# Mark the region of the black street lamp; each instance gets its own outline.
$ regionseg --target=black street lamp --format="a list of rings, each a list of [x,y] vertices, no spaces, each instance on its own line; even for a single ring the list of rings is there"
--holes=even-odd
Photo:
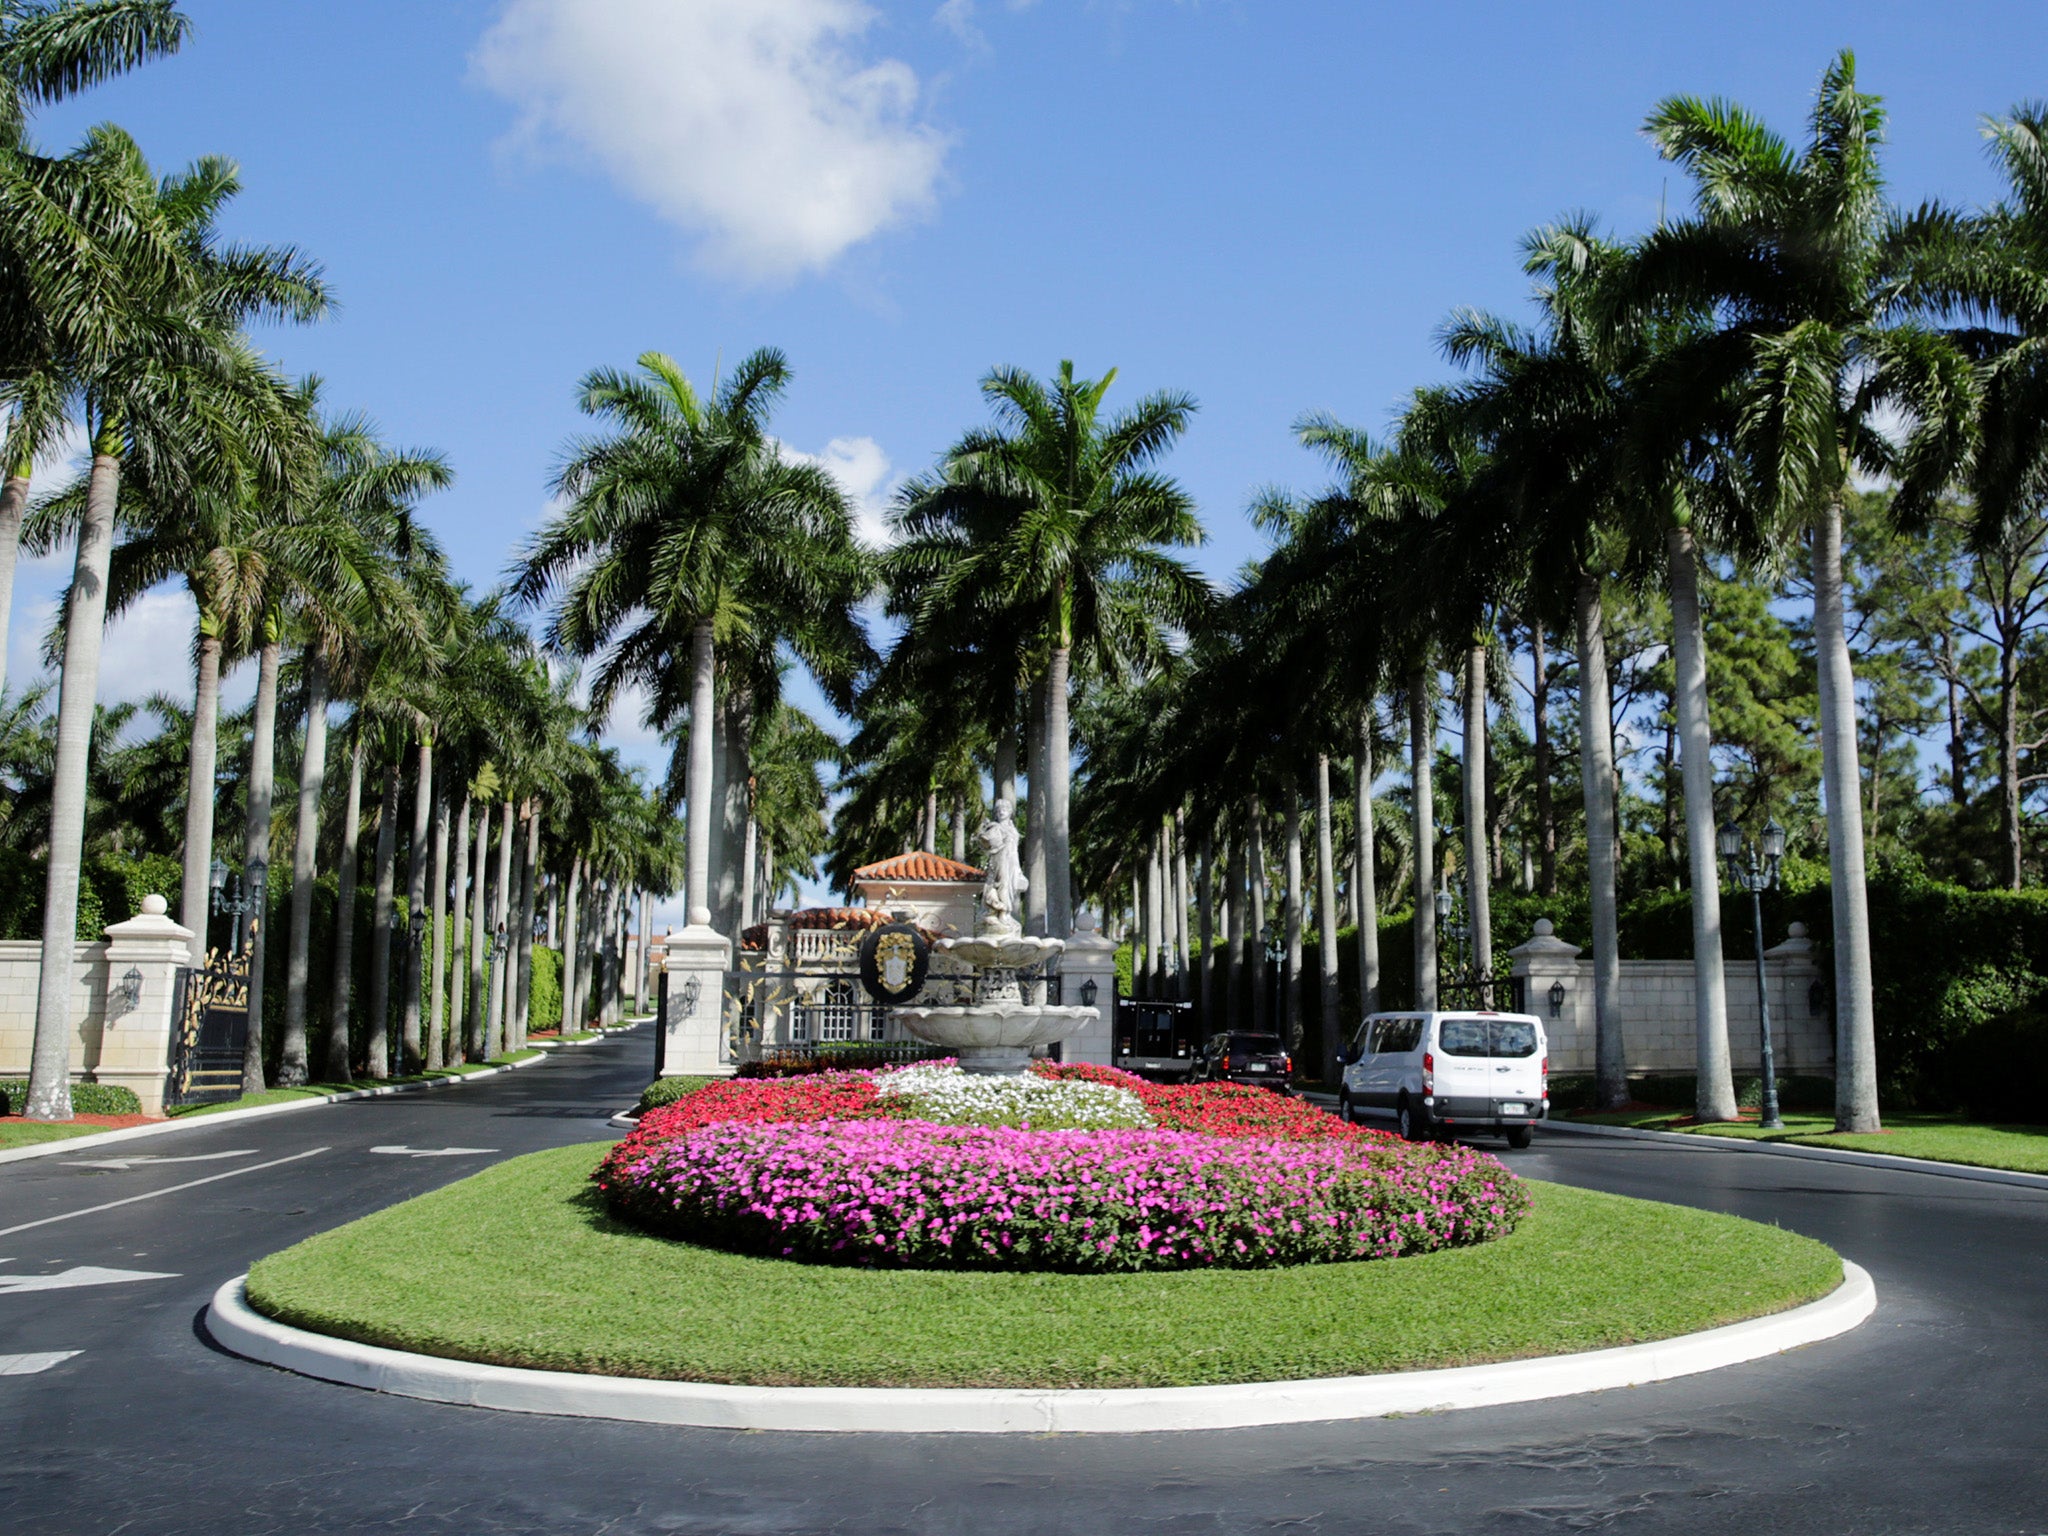
[[[1777,887],[1786,842],[1783,830],[1774,820],[1767,824],[1761,838],[1761,854],[1732,823],[1722,827],[1718,835],[1719,852],[1735,885],[1751,894],[1761,1035],[1762,1092],[1761,1129],[1778,1130],[1783,1128],[1778,1099],[1768,1004],[1761,905],[1761,891]]]
[[[231,871],[218,855],[209,867],[210,908],[214,914],[232,917],[230,956],[239,955],[243,934],[242,919],[253,911],[260,914],[266,890],[265,867],[260,863],[251,866],[252,879],[245,885],[241,872],[233,872],[230,888]]]

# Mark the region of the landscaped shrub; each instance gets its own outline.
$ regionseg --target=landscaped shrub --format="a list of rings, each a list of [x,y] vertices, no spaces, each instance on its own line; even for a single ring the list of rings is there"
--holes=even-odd
[[[1628,1078],[1630,1102],[1661,1108],[1690,1111],[1696,1103],[1696,1080],[1693,1074],[1640,1074]],[[1787,1111],[1826,1112],[1834,1107],[1835,1086],[1832,1079],[1806,1076],[1779,1077],[1780,1108]],[[1596,1081],[1591,1074],[1564,1074],[1549,1079],[1552,1109],[1565,1113],[1591,1112],[1597,1108]],[[1762,1099],[1762,1077],[1737,1074],[1733,1080],[1740,1109],[1759,1110]]]
[[[124,1086],[73,1081],[71,1085],[72,1108],[75,1114],[110,1115],[129,1115],[142,1113],[141,1103],[134,1091]],[[28,1093],[27,1079],[0,1080],[0,1114],[18,1113],[26,1102]]]
[[[2048,1123],[2048,1011],[2037,1004],[2013,1009],[1969,1031],[1956,1047],[1951,1090],[1955,1101],[1976,1119],[2034,1124]]]
[[[530,1032],[556,1030],[560,1025],[562,1004],[561,980],[562,972],[562,957],[560,951],[537,944],[533,945],[528,1014]]]
[[[669,1105],[711,1084],[715,1079],[703,1076],[676,1075],[659,1078],[645,1088],[636,1107],[642,1113]]]
[[[1527,1192],[1494,1157],[1457,1146],[1283,1142],[1153,1130],[1051,1131],[936,1126],[925,1122],[843,1121],[810,1126],[722,1123],[605,1160],[595,1177],[614,1210],[652,1231],[718,1246],[816,1262],[897,1267],[1109,1271],[1272,1266],[1391,1257],[1489,1240],[1509,1232],[1528,1206]]]
[[[767,1049],[760,1059],[739,1064],[735,1075],[751,1079],[803,1076],[840,1071],[868,1071],[951,1058],[942,1046],[907,1046],[902,1043],[826,1042],[800,1050]]]

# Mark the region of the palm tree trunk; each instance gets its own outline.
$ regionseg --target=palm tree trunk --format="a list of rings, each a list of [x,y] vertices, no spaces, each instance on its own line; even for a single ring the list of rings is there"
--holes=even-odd
[[[488,925],[486,905],[490,817],[488,804],[477,806],[477,828],[474,846],[470,896],[467,998],[464,1035],[466,1052],[472,1060],[487,1060],[490,1054],[486,1032],[485,946],[488,939]]]
[[[65,1122],[73,1118],[69,1075],[78,898],[98,676],[103,642],[107,585],[121,468],[111,431],[95,447],[85,512],[78,535],[71,600],[65,615],[65,640],[53,776],[40,975],[26,1118]]]
[[[1047,722],[1046,729],[1048,772],[1046,858],[1048,935],[1063,940],[1073,936],[1070,825],[1072,743],[1071,739],[1069,689],[1070,651],[1063,646],[1053,649],[1047,683]]]
[[[965,863],[967,850],[966,810],[964,796],[955,794],[951,812],[951,856],[956,863]]]
[[[1212,831],[1205,827],[1199,849],[1197,898],[1199,955],[1196,961],[1200,1028],[1205,1031],[1213,1028],[1215,983],[1214,922],[1214,843]]]
[[[352,1080],[350,1029],[353,992],[353,966],[362,789],[364,774],[364,749],[360,736],[352,748],[337,877],[333,983],[323,1077],[329,1082],[344,1083]]]
[[[1259,794],[1253,793],[1248,802],[1248,867],[1249,885],[1245,943],[1248,954],[1252,1003],[1251,1014],[1253,1031],[1271,1033],[1272,1000],[1269,995],[1266,959],[1266,930],[1268,923],[1268,892],[1262,803]]]
[[[1226,866],[1227,872],[1223,905],[1224,993],[1225,1028],[1239,1030],[1243,1021],[1243,989],[1240,983],[1244,962],[1243,951],[1246,877],[1246,838],[1241,834],[1231,837]]]
[[[1304,866],[1301,800],[1297,782],[1289,781],[1284,815],[1286,878],[1284,921],[1285,965],[1285,1025],[1287,1049],[1293,1054],[1301,1054],[1304,1046],[1303,991]]]
[[[1316,776],[1316,834],[1317,842],[1319,954],[1319,1007],[1321,1058],[1318,1076],[1322,1082],[1335,1082],[1339,1039],[1339,926],[1330,763],[1328,753],[1318,753]]]
[[[1016,806],[1015,784],[1018,762],[1018,743],[1014,725],[1004,727],[995,745],[992,776],[992,790],[995,801],[1009,801],[1014,812]]]
[[[1042,677],[1031,685],[1025,723],[1025,739],[1028,806],[1024,838],[1026,933],[1042,937],[1049,932],[1047,906],[1049,886],[1046,838],[1047,819],[1046,687]]]
[[[930,787],[927,791],[922,817],[921,834],[921,847],[925,853],[936,855],[937,851],[938,795],[935,787]]]
[[[634,986],[634,1017],[644,1017],[646,1012],[653,897],[651,892],[643,890],[640,896],[635,947]]]
[[[1870,1133],[1880,1129],[1865,866],[1853,670],[1844,626],[1842,508],[1838,499],[1829,498],[1815,527],[1812,551],[1815,638],[1819,677],[1820,730],[1831,871],[1837,1050],[1836,1125],[1844,1133]]]
[[[1551,776],[1553,755],[1549,727],[1549,683],[1546,639],[1541,622],[1530,626],[1532,673],[1532,750],[1538,849],[1537,889],[1546,897],[1556,897],[1556,820]]]
[[[471,851],[474,804],[471,793],[466,788],[458,819],[449,897],[452,913],[450,944],[448,1027],[450,1056],[459,1061],[473,1059],[470,1039],[466,1030],[467,964],[469,921],[468,879],[472,863]]]
[[[1601,1108],[1617,1108],[1628,1100],[1626,1052],[1618,1010],[1619,965],[1616,902],[1616,821],[1611,692],[1606,657],[1600,583],[1591,573],[1582,573],[1576,593],[1580,678],[1581,763],[1587,837],[1587,855],[1594,972],[1596,1091]]]
[[[529,1030],[534,921],[541,875],[541,814],[539,801],[531,801],[528,810],[520,922],[515,941],[519,961],[517,971],[517,1004],[514,1012],[516,1048],[524,1048]]]
[[[1705,640],[1699,590],[1698,558],[1691,528],[1682,525],[1666,530],[1668,580],[1673,619],[1673,652],[1676,726],[1680,747],[1691,891],[1696,1035],[1696,1117],[1702,1121],[1731,1121],[1737,1118],[1727,1023],[1709,708]]]
[[[1410,758],[1414,866],[1413,897],[1414,1000],[1417,1010],[1429,1011],[1437,1009],[1437,941],[1434,904],[1435,891],[1433,773],[1436,715],[1432,680],[1426,668],[1417,667],[1409,680]]]
[[[742,868],[739,929],[743,929],[756,921],[755,910],[757,891],[759,840],[759,827],[756,818],[750,813],[746,820]]]
[[[403,1059],[407,1073],[417,1073],[423,1065],[422,992],[425,953],[428,849],[431,821],[433,767],[431,734],[421,731],[417,747],[412,828],[408,851],[406,942],[404,952],[402,1030]]]
[[[2024,881],[2021,804],[2022,794],[2018,761],[2020,651],[2022,636],[2016,627],[2001,626],[1999,649],[1999,709],[1997,739],[2002,840],[2004,844],[2007,888],[2016,891],[2022,889]],[[1881,749],[1873,755],[1873,823],[1875,819],[1875,790]]]
[[[516,809],[509,797],[501,806],[495,884],[492,905],[492,952],[496,956],[491,978],[487,1040],[493,1055],[503,1054],[507,1037],[507,1022],[510,991],[507,981],[507,968],[512,952],[509,947],[498,953],[498,936],[503,934],[509,945]]]
[[[370,1012],[367,1034],[367,1075],[375,1080],[389,1076],[389,1015],[395,912],[396,827],[399,802],[400,763],[394,759],[386,768],[379,813],[379,826],[375,849],[375,891],[373,905]]]
[[[1487,650],[1485,644],[1475,643],[1467,651],[1464,735],[1464,838],[1467,863],[1467,899],[1474,978],[1488,985],[1481,1006],[1493,1006],[1490,988],[1492,972],[1490,881],[1491,864],[1486,827],[1488,733],[1486,711]]]
[[[433,862],[430,876],[432,941],[426,1045],[427,1069],[438,1070],[448,1065],[446,1042],[446,971],[448,943],[446,924],[449,870],[450,813],[444,785],[437,785],[433,800]]]
[[[1184,808],[1177,807],[1174,814],[1173,827],[1173,842],[1175,862],[1174,909],[1176,964],[1176,999],[1189,1002],[1191,996],[1189,913],[1191,898]]]
[[[686,878],[687,919],[690,926],[710,925],[709,887],[714,813],[712,808],[714,768],[715,665],[712,620],[707,616],[696,625],[692,633],[690,726],[686,794],[687,871]],[[570,895],[573,910],[576,886],[572,869]],[[565,1016],[565,1034],[570,1026]],[[565,968],[569,962],[565,947]]]
[[[1947,750],[1951,799],[1955,806],[1965,805],[1968,794],[1968,754],[1963,732],[1960,687],[1953,630],[1945,628],[1942,639],[1943,662],[1941,670],[1945,685],[1948,734]]]
[[[20,463],[0,487],[0,689],[4,689],[6,671],[8,630],[11,620],[11,600],[19,547],[19,537],[30,486],[28,466]],[[204,950],[204,927],[193,931],[199,936],[198,948]]]
[[[1380,961],[1373,789],[1372,719],[1368,712],[1360,718],[1360,743],[1355,766],[1355,810],[1354,877],[1358,915],[1359,981],[1362,1014],[1370,1014],[1379,1009]]]
[[[324,659],[316,647],[306,651],[306,728],[298,797],[297,833],[293,859],[293,887],[290,919],[284,1035],[278,1078],[280,1085],[297,1086],[307,1082],[309,1065],[308,1030],[311,920],[316,874],[316,859],[326,759],[327,712],[327,679]]]
[[[1155,831],[1153,846],[1147,853],[1144,869],[1144,905],[1142,918],[1143,956],[1141,973],[1137,954],[1133,956],[1134,976],[1142,974],[1145,983],[1140,995],[1149,998],[1159,998],[1159,932],[1161,925],[1162,899],[1160,889],[1160,864],[1157,847],[1158,838]]]
[[[187,805],[185,811],[180,923],[192,931],[192,962],[204,963],[209,923],[210,879],[215,815],[220,666],[223,646],[216,621],[203,612],[200,617],[192,734],[188,756]],[[4,629],[0,629],[0,646],[4,646]]]
[[[267,621],[266,637],[259,653],[258,686],[255,701],[246,826],[245,859],[250,892],[256,903],[249,931],[248,1029],[243,1066],[243,1093],[259,1093],[265,1090],[263,1001],[267,974],[267,947],[270,903],[267,874],[270,848],[278,678],[281,653],[274,616]]]
[[[571,858],[564,910],[564,927],[561,939],[563,963],[561,1016],[558,1027],[565,1038],[576,1029],[576,1000],[578,988],[578,911],[583,861],[580,855]],[[703,925],[695,914],[700,910],[692,897],[692,926]],[[697,762],[693,743],[691,766],[692,782],[696,782]],[[707,799],[710,773],[706,762],[704,777]],[[694,847],[694,825],[692,833]]]

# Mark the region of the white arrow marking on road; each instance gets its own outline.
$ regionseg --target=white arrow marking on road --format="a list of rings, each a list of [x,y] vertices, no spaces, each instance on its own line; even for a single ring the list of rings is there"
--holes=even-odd
[[[94,1266],[82,1266],[46,1275],[18,1275],[0,1276],[0,1295],[136,1282],[165,1278],[178,1278],[174,1273],[146,1272]]]
[[[251,1165],[160,1189],[0,1229],[0,1237],[7,1235],[164,1196],[184,1190],[301,1160],[328,1151],[329,1147],[318,1147],[258,1165]]]
[[[467,1155],[482,1155],[494,1153],[499,1149],[464,1147],[448,1147],[437,1149],[416,1149],[402,1145],[381,1145],[370,1148],[371,1153],[416,1157],[437,1157]]]
[[[24,1375],[39,1373],[78,1355],[82,1351],[70,1350],[6,1355],[0,1355],[0,1376]]]
[[[162,1156],[141,1154],[123,1157],[68,1161],[66,1166],[124,1171],[140,1166],[203,1162],[220,1160],[255,1154],[256,1148],[183,1156]]]

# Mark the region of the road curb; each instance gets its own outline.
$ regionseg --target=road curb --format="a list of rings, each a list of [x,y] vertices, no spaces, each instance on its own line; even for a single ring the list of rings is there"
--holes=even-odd
[[[253,1311],[246,1298],[246,1274],[222,1284],[206,1313],[206,1330],[224,1349],[249,1359],[327,1381],[418,1399],[500,1410],[708,1428],[864,1433],[1135,1433],[1245,1428],[1504,1405],[1657,1382],[1744,1363],[1846,1333],[1873,1315],[1877,1295],[1868,1273],[1845,1259],[1843,1284],[1822,1299],[1778,1314],[1658,1342],[1559,1356],[1446,1369],[1283,1382],[1154,1389],[1050,1390],[776,1387],[658,1381],[485,1365],[370,1346],[288,1327]]]
[[[2048,1189],[2048,1175],[1967,1165],[1903,1156],[1832,1148],[1797,1146],[1702,1134],[1656,1131],[1546,1119],[1541,1126],[1542,1131],[1643,1141],[1740,1153],[1757,1153],[1880,1168],[1969,1181],[2035,1189]]]
[[[536,1066],[550,1059],[548,1052],[528,1059],[445,1078],[338,1092],[332,1094],[110,1130],[102,1133],[66,1138],[0,1152],[0,1164],[92,1148],[204,1126],[212,1126],[313,1108],[335,1103],[453,1087],[485,1080],[498,1074]]]

